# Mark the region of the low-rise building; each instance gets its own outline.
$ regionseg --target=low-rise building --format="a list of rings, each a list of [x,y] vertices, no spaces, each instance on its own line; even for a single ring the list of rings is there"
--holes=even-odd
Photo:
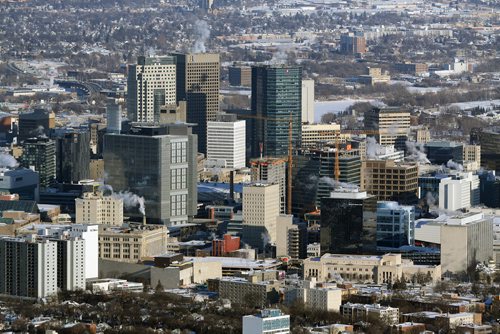
[[[166,252],[167,250],[166,244],[167,244],[168,231],[166,226],[160,225],[141,225],[125,227],[120,227],[105,225],[99,225],[99,257],[116,261],[131,262],[138,262]]]
[[[144,287],[143,283],[133,282],[129,282],[124,279],[105,278],[103,279],[96,279],[88,280],[86,284],[87,289],[95,293],[104,292],[119,291],[144,292]]]
[[[373,283],[379,284],[384,283],[394,282],[403,276],[409,279],[414,275],[421,273],[430,277],[430,280],[435,282],[441,279],[441,266],[437,265],[416,265],[410,260],[402,259],[401,254],[387,254],[380,256],[329,254],[327,253],[320,257],[307,258],[303,263],[304,273],[304,279],[316,278],[318,282],[338,281],[343,280],[354,282]]]
[[[285,291],[285,302],[288,304],[292,304],[297,301],[303,303],[306,307],[314,309],[338,312],[342,301],[342,290],[338,288],[322,287],[316,287],[314,279],[313,281],[302,281],[295,286],[288,286]]]
[[[284,314],[278,309],[263,309],[260,314],[256,315],[249,315],[243,317],[243,334],[290,334],[290,316]]]
[[[223,277],[222,279],[212,282],[212,286],[217,286],[217,290],[220,298],[227,299],[236,304],[242,304],[254,307],[262,307],[274,304],[279,301],[279,291],[282,286],[282,282],[278,281],[269,281],[249,282],[248,279],[237,277]]]
[[[155,267],[151,268],[151,283],[154,287],[159,283],[166,289],[173,289],[188,286],[194,284],[205,284],[210,279],[218,279],[222,278],[222,263],[213,257],[208,258],[187,258],[179,261],[175,261],[163,268],[159,268]],[[155,263],[157,258],[155,256]]]
[[[388,306],[382,306],[378,304],[374,304],[370,305],[366,304],[360,304],[346,303],[340,307],[340,314],[352,322],[363,321],[368,321],[372,318],[375,318],[384,321],[385,323],[393,325],[398,323],[399,319],[399,309]]]
[[[449,330],[453,330],[459,326],[464,325],[470,324],[474,324],[481,325],[482,321],[481,314],[477,313],[455,313],[455,314],[428,311],[424,312],[420,312],[405,314],[401,315],[404,321],[419,322],[431,325],[438,329]]]

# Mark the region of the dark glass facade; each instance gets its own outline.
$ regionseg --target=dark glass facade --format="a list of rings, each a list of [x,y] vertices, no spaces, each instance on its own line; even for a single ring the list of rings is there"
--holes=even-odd
[[[88,179],[90,178],[90,156],[91,152],[90,145],[90,132],[86,129],[64,129],[62,132],[55,133],[54,137],[56,144],[56,173],[57,181],[61,183],[77,183],[81,180]]]
[[[333,197],[321,199],[321,228],[320,233],[321,249],[321,253],[365,254],[376,252],[376,216],[377,202],[376,197],[366,195],[366,193],[339,193],[335,192]]]
[[[188,222],[188,218],[196,215],[197,193],[196,187],[197,173],[196,151],[197,145],[196,135],[191,134],[191,129],[185,125],[172,126],[146,125],[139,125],[132,128],[129,134],[106,134],[104,141],[104,157],[107,176],[107,183],[112,186],[114,191],[128,191],[145,198],[145,210],[148,223],[154,223],[172,225]],[[142,214],[137,206],[128,209],[127,215],[142,218]]]
[[[31,138],[24,141],[23,146],[23,153],[19,160],[21,166],[28,168],[32,167],[39,173],[40,187],[45,188],[49,187],[54,184],[56,177],[56,153],[55,142],[47,138]]]
[[[252,149],[252,156],[257,157],[260,153],[259,144],[263,143],[264,155],[273,157],[284,156],[288,155],[289,131],[289,121],[292,120],[292,144],[294,149],[300,147],[301,139],[301,110],[302,68],[294,66],[258,66],[252,68],[252,94],[251,105],[253,113],[257,116],[256,129],[256,137]]]

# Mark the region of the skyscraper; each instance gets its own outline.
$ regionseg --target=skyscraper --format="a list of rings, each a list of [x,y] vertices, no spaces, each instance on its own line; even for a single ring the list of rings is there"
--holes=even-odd
[[[160,107],[166,104],[175,104],[176,100],[176,72],[175,57],[170,56],[154,57],[143,57],[138,57],[137,64],[129,65],[127,85],[127,111],[129,120],[136,122],[152,122],[159,121]]]
[[[187,122],[198,124],[194,127],[193,132],[198,135],[198,152],[207,153],[207,121],[214,121],[219,110],[220,65],[220,59],[219,54],[174,54],[176,61],[176,68],[177,82],[176,89],[177,101],[187,100]]]
[[[342,191],[333,191],[330,198],[323,198],[321,201],[321,253],[368,253],[376,251],[376,213],[377,201],[375,197],[369,195],[365,192],[360,192],[353,190],[346,190]]]
[[[197,213],[197,190],[196,186],[197,176],[197,137],[191,133],[191,129],[187,124],[153,125],[139,124],[132,127],[128,134],[106,134],[104,142],[104,156],[105,166],[108,177],[107,182],[113,187],[114,191],[128,191],[145,198],[145,212],[148,223],[159,223],[169,225],[173,225],[185,223]],[[136,210],[127,214],[142,218],[143,213]]]
[[[89,179],[90,175],[90,132],[86,129],[63,129],[53,135],[56,142],[56,173],[57,181],[61,183],[78,183],[80,180]]]
[[[43,137],[39,137],[37,138],[30,138],[25,140],[22,145],[23,149],[23,152],[19,160],[21,165],[26,168],[34,167],[34,170],[39,173],[40,188],[46,188],[54,184],[56,177],[56,156],[55,143],[53,140]]]
[[[235,169],[239,169],[245,167],[246,139],[246,122],[243,120],[238,120],[235,114],[219,114],[215,121],[209,121],[207,124],[207,159],[211,161],[218,166]]]
[[[302,107],[301,99],[302,97],[302,68],[295,66],[274,66],[266,65],[260,66],[252,67],[252,92],[251,105],[252,111],[257,118],[256,122],[255,137],[252,150],[252,156],[255,157],[259,156],[260,149],[259,147],[262,142],[265,155],[274,157],[287,155],[289,143],[289,122],[291,119],[292,125],[292,147],[300,147],[301,137]]]

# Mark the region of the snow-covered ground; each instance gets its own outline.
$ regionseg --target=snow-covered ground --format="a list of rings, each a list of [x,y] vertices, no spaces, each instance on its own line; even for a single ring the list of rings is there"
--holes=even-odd
[[[496,99],[498,100],[478,101],[473,101],[458,103],[454,103],[449,106],[461,108],[459,109],[464,110],[472,109],[478,107],[484,108],[487,110],[491,110],[495,108],[496,107],[500,107],[500,99]]]
[[[375,105],[383,105],[382,101],[370,99],[343,99],[345,100],[327,101],[316,101],[314,105],[314,113],[315,117],[314,118],[315,122],[320,122],[323,114],[330,113],[337,113],[341,112],[345,110],[356,103],[361,102],[367,102],[371,103]]]

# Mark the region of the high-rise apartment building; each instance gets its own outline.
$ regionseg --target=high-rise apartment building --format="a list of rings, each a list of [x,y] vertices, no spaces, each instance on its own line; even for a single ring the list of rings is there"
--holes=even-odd
[[[56,156],[55,143],[53,140],[43,137],[39,137],[37,138],[30,138],[25,140],[22,145],[23,149],[23,152],[19,160],[22,167],[34,169],[39,174],[40,188],[47,188],[54,184],[56,177]]]
[[[84,240],[84,245],[83,253],[85,254],[84,265],[85,273],[84,271],[85,278],[97,278],[99,274],[98,271],[98,225],[76,224],[71,224],[67,225],[59,224],[32,224],[28,230],[23,230],[21,234],[34,234],[52,240]],[[76,255],[74,247],[68,251],[73,252],[71,256],[76,258],[81,255]],[[77,272],[77,269],[73,269],[72,272]],[[77,245],[80,251],[82,250],[80,246]],[[80,262],[78,266],[83,266]]]
[[[397,150],[405,150],[410,128],[410,113],[397,107],[393,107],[389,108],[375,108],[365,113],[364,125],[366,130],[370,130],[376,132],[373,136],[376,138],[378,143],[383,146],[390,145],[394,145]]]
[[[76,208],[76,224],[103,224],[119,226],[123,225],[123,199],[115,196],[104,196],[102,192],[95,191],[97,192],[87,192],[83,194],[83,198],[78,198],[75,200]]]
[[[314,80],[310,79],[302,80],[302,102],[301,100],[302,106],[302,122],[311,124],[314,123],[314,103],[315,93]]]
[[[61,183],[77,183],[82,180],[89,179],[90,175],[90,132],[86,129],[62,129],[61,131],[54,133],[54,138],[56,145],[56,173],[57,181]]]
[[[280,214],[280,207],[279,184],[274,184],[256,183],[254,184],[243,187],[243,223],[244,227],[243,238],[248,239],[245,233],[245,226],[248,226],[248,228],[256,231],[254,234],[260,239],[262,239],[261,233],[267,235],[268,242],[275,242],[277,237],[276,230],[277,219]]]
[[[410,204],[416,202],[418,195],[418,164],[412,164],[397,163],[392,160],[367,160],[362,162],[362,189],[367,192],[376,196],[378,200],[385,201],[397,201],[404,204]]]
[[[245,167],[246,149],[246,124],[244,120],[238,120],[235,114],[219,114],[215,121],[209,121],[207,124],[207,160],[211,161],[216,166],[234,169],[239,169]]]
[[[58,268],[57,245],[55,241],[5,237],[0,237],[0,294],[10,295],[14,296],[36,298],[43,298],[57,293],[57,272]]]
[[[259,156],[261,143],[263,145],[264,155],[276,157],[288,155],[289,141],[291,139],[293,148],[300,147],[302,118],[302,68],[295,66],[275,66],[265,65],[252,67],[252,94],[251,105],[252,111],[256,117],[255,139],[253,143],[252,154],[253,158]],[[290,139],[289,130],[290,120],[292,128],[292,134]]]
[[[176,100],[176,58],[171,56],[153,57],[142,57],[137,58],[137,64],[129,65],[128,71],[127,88],[127,111],[129,120],[136,122],[154,122],[159,120],[160,110],[161,106],[168,104],[175,104]]]
[[[42,108],[36,108],[33,112],[27,113],[23,113],[19,114],[19,130],[18,141],[21,142],[28,138],[35,137],[42,135],[48,135],[50,130],[55,127],[55,114],[49,111]]]
[[[253,159],[250,161],[251,173],[251,178],[252,182],[262,182],[279,185],[280,201],[280,214],[286,214],[286,204],[287,188],[286,180],[287,162],[285,159],[275,158],[268,158],[264,157],[262,158]]]
[[[192,134],[190,127],[186,124],[154,125],[140,124],[132,127],[128,134],[106,134],[104,144],[104,157],[106,169],[108,176],[107,183],[113,187],[114,191],[128,191],[145,198],[145,213],[148,223],[158,223],[172,225],[187,223],[189,219],[195,215],[197,211],[197,136]],[[143,218],[143,214],[137,210],[129,211],[128,216]]]
[[[322,253],[353,253],[374,252],[376,248],[376,208],[377,202],[375,197],[355,190],[339,190],[331,193],[331,197],[321,199],[321,226],[320,233]]]
[[[400,247],[414,244],[415,234],[415,208],[412,206],[401,206],[396,202],[382,201],[377,203],[377,230],[376,234],[377,242],[377,247],[399,248]]]
[[[78,238],[65,237],[67,238],[51,239],[57,243],[57,287],[64,291],[84,290],[86,288],[85,261],[86,257],[85,250],[85,240]]]
[[[187,103],[187,122],[198,124],[194,127],[193,132],[198,135],[198,152],[207,153],[207,121],[214,121],[219,110],[220,66],[220,58],[219,54],[201,54],[175,54],[177,79],[176,89],[177,101],[181,101],[185,100]]]

